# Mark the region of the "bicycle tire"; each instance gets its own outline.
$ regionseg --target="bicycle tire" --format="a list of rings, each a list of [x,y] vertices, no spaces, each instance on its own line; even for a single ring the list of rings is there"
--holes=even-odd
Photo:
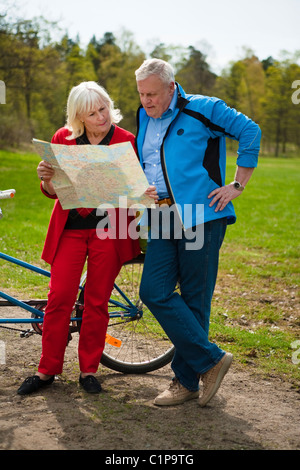
[[[144,261],[144,255],[141,255],[136,258],[124,264],[116,280],[117,285],[131,302],[138,307],[138,315],[133,318],[119,317],[124,313],[121,308],[117,309],[120,314],[118,318],[112,318],[112,311],[116,309],[116,306],[109,304],[109,308],[110,318],[107,332],[113,339],[111,344],[107,342],[100,363],[110,369],[126,374],[142,374],[156,370],[170,363],[173,357],[175,349],[174,347],[156,319],[145,305],[143,305],[139,297],[139,290]],[[76,315],[81,317],[84,313],[84,279],[82,284],[83,288],[79,295],[76,310]],[[125,303],[122,295],[114,288],[110,299]],[[115,347],[115,339],[121,343],[120,347]],[[80,321],[79,321],[78,329],[80,333]]]
[[[40,319],[35,313],[31,313],[31,318],[35,320],[31,325],[33,330],[38,334],[42,336],[43,332],[43,320],[42,318],[40,322],[39,321],[35,321]],[[43,300],[41,301],[32,301],[31,304],[32,305],[38,310],[39,310],[44,313],[47,305],[47,300]],[[70,321],[68,340],[68,345],[72,338],[72,333],[78,331],[78,329],[77,325],[75,326],[73,320],[71,323]]]

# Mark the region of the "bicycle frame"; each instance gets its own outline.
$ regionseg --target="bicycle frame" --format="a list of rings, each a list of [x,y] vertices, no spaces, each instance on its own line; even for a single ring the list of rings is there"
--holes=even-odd
[[[6,300],[5,304],[0,302],[0,306],[17,306],[34,314],[36,318],[0,318],[0,324],[11,323],[42,323],[45,314],[31,305],[31,303],[39,303],[46,302],[45,300],[35,301],[21,301],[9,295],[4,292],[0,291],[0,297]],[[110,318],[116,318],[121,317],[134,318],[139,313],[142,317],[142,312],[130,300],[118,286],[114,283],[114,288],[117,290],[124,300],[124,304],[117,301],[111,298],[109,301],[110,305],[117,307],[122,308],[122,312],[110,312]],[[38,273],[50,278],[52,274],[48,271],[23,261],[0,252],[0,258],[9,262],[20,266],[24,268]],[[82,319],[77,317],[75,318],[71,318],[70,321],[79,321]],[[78,289],[82,289],[81,284]]]
[[[4,292],[0,291],[0,298],[4,298],[4,301],[0,302],[0,306],[17,306],[35,315],[35,318],[33,317],[25,319],[23,318],[0,318],[0,324],[11,323],[42,323],[44,316],[43,312],[33,306],[42,303],[46,306],[47,300],[39,300],[23,301],[19,300],[14,297],[9,295]],[[119,317],[126,318],[135,318],[138,313],[141,318],[142,312],[130,300],[119,287],[118,287],[115,282],[114,287],[124,300],[124,304],[111,298],[109,302],[110,307],[114,306],[122,309],[122,312],[110,312],[109,314],[111,318],[115,318]],[[35,272],[47,277],[51,278],[51,273],[48,271],[18,259],[0,252],[0,258],[9,262],[20,266],[24,268]],[[0,191],[0,199],[4,199],[13,198],[16,192],[13,188],[9,190]],[[76,316],[76,318],[71,318],[70,321],[78,321],[83,319]],[[0,220],[3,215],[0,208]],[[79,286],[79,291],[83,287]]]
[[[166,365],[172,360],[174,353],[174,347],[155,318],[151,314],[150,309],[144,308],[138,293],[141,273],[140,268],[145,260],[139,256],[123,265],[125,278],[121,274],[114,283],[114,290],[111,295],[108,306],[109,314],[109,324],[111,335],[106,333],[106,346],[100,361],[103,365],[113,370],[124,373],[145,373],[156,370]],[[16,306],[32,314],[29,318],[0,318],[0,327],[10,329],[21,332],[20,337],[28,337],[35,333],[42,335],[42,325],[44,318],[44,307],[48,304],[46,299],[37,299],[22,301],[0,290],[0,307]],[[86,278],[86,272],[81,278],[76,301],[74,306],[75,318],[70,318],[69,337],[74,332],[80,332],[84,300],[84,289]],[[37,273],[50,279],[51,272],[0,252],[0,259]],[[132,301],[126,296],[124,292],[116,283],[125,287],[125,292],[128,285],[128,279],[134,281],[134,287],[129,292]],[[0,199],[14,198],[15,190],[0,191]],[[11,327],[7,324],[31,324],[31,329]],[[3,215],[0,207],[0,220]],[[127,265],[129,265],[129,270],[127,273]],[[137,266],[137,271],[132,267]]]

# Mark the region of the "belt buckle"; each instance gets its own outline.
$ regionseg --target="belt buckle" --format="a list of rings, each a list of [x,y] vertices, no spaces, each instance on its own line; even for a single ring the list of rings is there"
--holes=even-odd
[[[170,206],[172,205],[171,199],[169,198],[165,198],[158,201],[158,203],[159,206],[165,205]]]

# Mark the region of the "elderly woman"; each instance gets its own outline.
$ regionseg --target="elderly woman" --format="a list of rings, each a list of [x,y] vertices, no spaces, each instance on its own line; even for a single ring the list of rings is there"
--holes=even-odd
[[[63,210],[51,182],[54,172],[50,164],[42,160],[36,169],[41,182],[41,189],[45,196],[56,199],[50,222],[42,255],[42,259],[51,265],[51,281],[44,321],[42,340],[42,353],[38,369],[35,375],[26,379],[18,390],[18,394],[25,395],[53,382],[54,376],[62,372],[65,349],[67,345],[70,317],[77,295],[81,276],[84,265],[87,259],[87,277],[86,281],[84,315],[81,328],[78,350],[80,370],[79,382],[88,393],[97,393],[101,391],[101,386],[95,376],[104,347],[108,321],[108,303],[115,279],[123,263],[139,255],[139,245],[137,240],[125,239],[114,239],[117,237],[97,238],[96,227],[101,217],[97,216],[95,208],[83,209]],[[51,143],[69,145],[109,145],[129,141],[135,146],[133,134],[117,126],[122,117],[105,90],[94,82],[84,82],[70,90],[67,106],[67,125],[56,132]],[[127,212],[127,226],[132,220]],[[117,213],[116,220],[125,220],[120,218]]]

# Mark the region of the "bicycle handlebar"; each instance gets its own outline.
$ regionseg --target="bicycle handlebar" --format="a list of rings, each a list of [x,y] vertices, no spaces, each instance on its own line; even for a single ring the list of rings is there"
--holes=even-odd
[[[8,190],[0,191],[0,199],[4,199],[13,198],[15,194],[16,191],[13,189]],[[0,207],[0,220],[3,216],[3,214]]]
[[[14,189],[10,189],[8,190],[0,191],[0,199],[2,199],[13,198],[14,196],[16,191]]]

